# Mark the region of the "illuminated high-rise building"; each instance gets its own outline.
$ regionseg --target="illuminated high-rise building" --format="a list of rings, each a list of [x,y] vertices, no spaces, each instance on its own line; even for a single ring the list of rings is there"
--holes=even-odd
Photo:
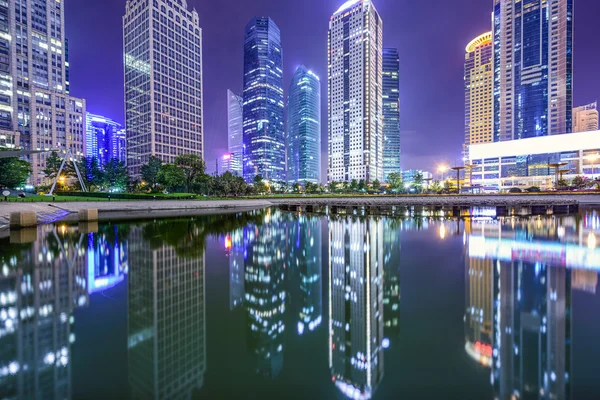
[[[99,165],[103,165],[107,162],[113,159],[117,159],[126,163],[126,158],[119,158],[123,155],[120,131],[123,131],[120,124],[109,118],[87,112],[86,115],[86,129],[85,152],[85,157],[94,157],[98,159]]]
[[[382,74],[383,94],[383,113],[384,151],[383,161],[384,181],[387,181],[388,177],[391,173],[401,173],[401,150],[400,127],[400,107],[399,84],[399,72],[400,66],[398,49],[394,48],[383,48],[383,70]]]
[[[573,37],[573,0],[494,0],[493,15],[494,101],[493,99],[494,141],[502,141],[568,133],[572,133]]]
[[[140,175],[141,166],[147,163],[151,156],[156,156],[166,163],[173,163],[178,155],[193,154],[203,157],[204,146],[203,136],[202,57],[202,39],[198,13],[194,10],[189,11],[186,0],[128,0],[123,21],[125,74],[125,115],[127,131],[127,163],[130,175],[136,177]]]
[[[599,113],[597,105],[597,102],[596,102],[583,106],[577,107],[573,109],[573,118],[574,132],[581,132],[596,131],[600,129],[599,124]]]
[[[2,91],[0,98],[0,146],[11,148],[19,147],[25,150],[57,150],[63,157],[69,149],[73,157],[81,157],[84,153],[85,125],[85,100],[69,96],[69,74],[68,45],[65,34],[64,2],[52,0],[9,0],[0,2],[0,47],[3,55],[0,59],[0,87]],[[45,182],[44,168],[48,152],[24,157],[32,166],[31,183],[37,185]]]
[[[243,109],[243,99],[229,90],[227,92],[228,118],[228,152],[231,156],[229,163],[231,172],[238,176],[243,176]]]
[[[383,286],[384,264],[384,224],[382,220],[341,218],[329,221],[329,329],[329,364],[333,381],[340,391],[352,398],[368,399],[372,397],[384,375],[383,347],[384,343],[384,290]]]
[[[260,176],[269,181],[286,181],[286,173],[284,119],[283,60],[280,32],[279,28],[271,18],[255,17],[247,25],[245,31],[244,58],[243,115],[244,177],[247,182],[252,182],[255,176]]]
[[[321,98],[320,79],[311,71],[304,66],[299,66],[293,76],[289,91],[287,119],[287,181],[291,183],[300,183],[309,182],[315,184],[321,183]]]
[[[492,32],[487,32],[473,39],[466,47],[464,70],[465,104],[465,135],[464,144],[465,160],[468,156],[468,146],[472,144],[493,142],[493,49]]]
[[[328,54],[328,181],[349,182],[355,179],[370,182],[376,180],[383,181],[383,160],[384,150],[382,72],[383,38],[383,23],[371,0],[348,0],[332,16],[329,23]]]

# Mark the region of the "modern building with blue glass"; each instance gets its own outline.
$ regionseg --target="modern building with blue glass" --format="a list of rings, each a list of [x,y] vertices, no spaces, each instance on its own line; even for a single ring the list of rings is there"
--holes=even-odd
[[[383,70],[382,74],[383,92],[383,114],[384,122],[383,126],[384,138],[384,158],[383,165],[384,181],[387,181],[388,177],[391,173],[401,173],[400,117],[399,78],[399,56],[398,49],[394,48],[383,48]]]
[[[85,157],[94,157],[98,159],[100,165],[104,165],[107,162],[113,159],[117,159],[126,163],[126,158],[125,141],[123,137],[124,130],[122,129],[120,124],[109,118],[94,114],[86,113],[86,129],[85,152]]]
[[[568,133],[572,133],[573,17],[573,0],[494,0],[493,18],[494,64],[494,141],[502,141]]]
[[[243,113],[243,167],[245,180],[250,182],[258,175],[269,181],[283,181],[287,178],[286,173],[284,120],[283,58],[279,28],[271,18],[265,17],[254,17],[247,25],[245,31],[244,60]]]
[[[296,69],[289,90],[287,121],[287,181],[291,183],[299,182],[301,183],[308,182],[316,184],[321,183],[321,104],[320,79],[303,65]]]
[[[243,115],[242,113],[243,101],[242,97],[237,95],[228,89],[227,94],[228,118],[228,154],[230,158],[227,160],[229,165],[229,171],[238,176],[243,176]]]

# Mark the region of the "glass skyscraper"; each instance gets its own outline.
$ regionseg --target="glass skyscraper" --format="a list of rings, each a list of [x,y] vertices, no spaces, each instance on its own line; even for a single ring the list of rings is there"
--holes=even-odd
[[[194,10],[188,12],[186,0],[127,0],[126,13],[123,18],[125,63],[125,104],[128,151],[127,162],[130,175],[139,176],[141,166],[147,163],[151,155],[159,158],[171,164],[179,154],[190,154],[203,155],[203,128],[201,32],[198,13]]]
[[[105,165],[103,164],[112,159],[117,159],[126,163],[126,158],[121,157],[125,154],[120,150],[123,145],[119,132],[122,132],[121,125],[109,118],[89,113],[86,113],[86,130],[85,153],[86,157],[94,157],[98,159],[100,165]]]
[[[494,0],[493,19],[494,65],[494,141],[501,141],[567,133],[572,133],[573,13],[573,0]]]
[[[399,76],[399,54],[397,48],[383,48],[383,70],[382,74],[383,92],[383,113],[384,123],[383,127],[384,137],[384,159],[383,164],[384,180],[387,181],[388,177],[391,173],[401,173],[400,119]]]
[[[289,183],[301,182],[308,182],[317,184],[321,182],[321,112],[320,79],[304,66],[299,66],[295,72],[290,86],[288,103],[287,124],[287,144],[288,148],[287,169],[287,179]]]
[[[328,181],[347,182],[355,179],[370,182],[383,179],[383,153],[384,144],[382,102],[382,54],[383,30],[382,21],[371,0],[349,0],[334,13],[329,22],[328,50],[328,136]]]
[[[271,18],[264,18],[255,17],[247,25],[245,31],[244,60],[243,115],[244,177],[249,183],[258,175],[269,181],[284,181],[286,177],[284,120],[283,70],[283,59],[279,28]]]
[[[243,176],[243,116],[242,112],[243,102],[243,98],[235,94],[230,89],[227,92],[228,118],[228,151],[231,157],[229,160],[229,171],[238,176]]]
[[[0,2],[0,86],[2,90],[0,94],[0,146],[30,150],[58,150],[63,157],[69,149],[74,157],[84,156],[85,120],[85,100],[69,97],[68,49],[65,34],[64,2],[53,0],[9,0]],[[31,184],[44,184],[45,176],[42,172],[48,153],[27,156],[26,158],[32,165]]]

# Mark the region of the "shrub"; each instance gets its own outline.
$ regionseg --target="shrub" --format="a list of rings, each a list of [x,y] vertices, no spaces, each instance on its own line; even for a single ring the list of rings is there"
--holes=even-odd
[[[541,192],[541,189],[539,187],[533,186],[525,190],[528,192],[531,193],[537,193]]]
[[[511,193],[522,193],[522,190],[520,188],[512,187],[514,188],[510,188],[508,192]]]

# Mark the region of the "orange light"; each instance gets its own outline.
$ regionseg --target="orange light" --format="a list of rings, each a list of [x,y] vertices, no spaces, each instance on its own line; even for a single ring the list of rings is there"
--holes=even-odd
[[[493,350],[491,345],[485,344],[480,342],[476,342],[474,346],[475,351],[480,354],[489,357],[491,357],[493,353]]]
[[[226,236],[225,239],[225,249],[228,250],[232,248],[232,241],[230,236]]]

